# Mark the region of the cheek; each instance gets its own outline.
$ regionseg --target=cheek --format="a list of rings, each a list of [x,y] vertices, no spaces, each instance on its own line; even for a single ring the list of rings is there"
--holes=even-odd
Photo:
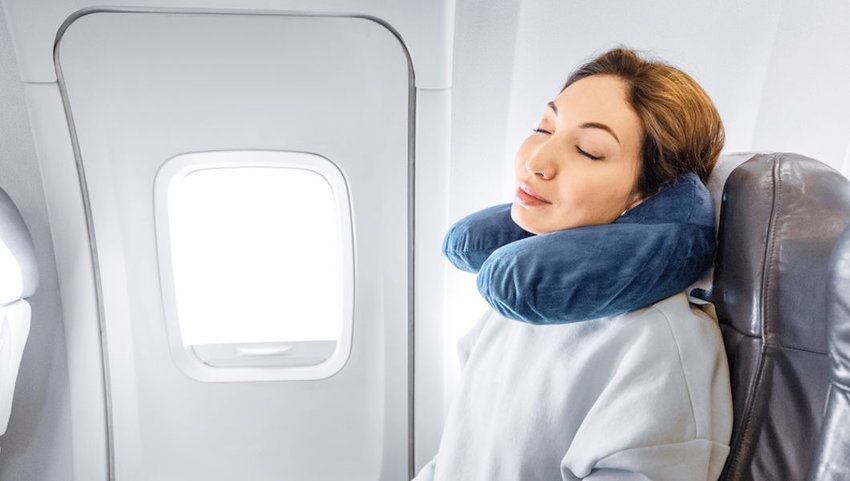
[[[600,169],[597,165],[593,168],[579,170],[573,170],[572,174],[561,179],[558,186],[560,201],[557,206],[560,216],[572,219],[572,222],[580,225],[587,224],[595,224],[607,222],[621,212],[630,191],[630,185],[627,178],[623,176],[622,168],[618,169]]]
[[[604,190],[604,175],[602,175],[595,169],[586,167],[576,163],[569,170],[562,173],[557,180],[557,186],[559,202],[559,207],[568,208],[575,208],[587,204],[594,204],[599,196],[601,190]]]

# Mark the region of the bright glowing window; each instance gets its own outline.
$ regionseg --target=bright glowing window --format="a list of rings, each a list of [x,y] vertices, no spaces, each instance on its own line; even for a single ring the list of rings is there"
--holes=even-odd
[[[344,180],[331,161],[312,154],[252,151],[186,154],[170,160],[157,175],[157,219],[163,289],[172,347],[199,366],[189,367],[190,374],[209,380],[288,379],[297,368],[316,371],[311,375],[301,371],[302,378],[325,377],[339,369],[347,358],[351,331],[353,272],[351,247],[350,210]],[[222,379],[221,368],[244,373]],[[274,374],[268,372],[274,367],[285,369]]]

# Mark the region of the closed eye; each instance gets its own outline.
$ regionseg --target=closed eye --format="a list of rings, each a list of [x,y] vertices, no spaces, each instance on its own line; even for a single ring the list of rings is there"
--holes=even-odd
[[[576,145],[576,149],[578,153],[592,160],[597,161],[603,159],[603,157],[599,156],[598,157],[590,154],[577,146]]]
[[[543,129],[539,128],[535,128],[531,130],[536,133],[544,133],[550,135],[552,135],[552,133]]]

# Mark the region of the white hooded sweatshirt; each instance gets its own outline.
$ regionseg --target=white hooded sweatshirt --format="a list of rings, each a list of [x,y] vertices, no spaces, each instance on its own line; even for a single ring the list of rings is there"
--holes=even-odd
[[[732,426],[732,408],[727,360],[717,321],[691,305],[683,292],[645,308],[621,315],[571,324],[532,325],[504,318],[491,310],[457,343],[462,369],[457,389],[448,412],[438,453],[419,473],[414,481],[547,481],[566,480],[716,481],[727,457]]]

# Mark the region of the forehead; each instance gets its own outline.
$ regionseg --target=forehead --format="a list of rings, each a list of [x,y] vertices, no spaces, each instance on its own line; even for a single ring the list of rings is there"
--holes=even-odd
[[[624,81],[617,77],[605,75],[597,75],[584,78],[575,82],[561,92],[554,101],[558,111],[559,120],[568,122],[572,125],[577,125],[588,122],[595,122],[605,124],[612,128],[620,139],[625,143],[633,144],[641,138],[641,124],[639,118],[627,100],[627,87]]]

